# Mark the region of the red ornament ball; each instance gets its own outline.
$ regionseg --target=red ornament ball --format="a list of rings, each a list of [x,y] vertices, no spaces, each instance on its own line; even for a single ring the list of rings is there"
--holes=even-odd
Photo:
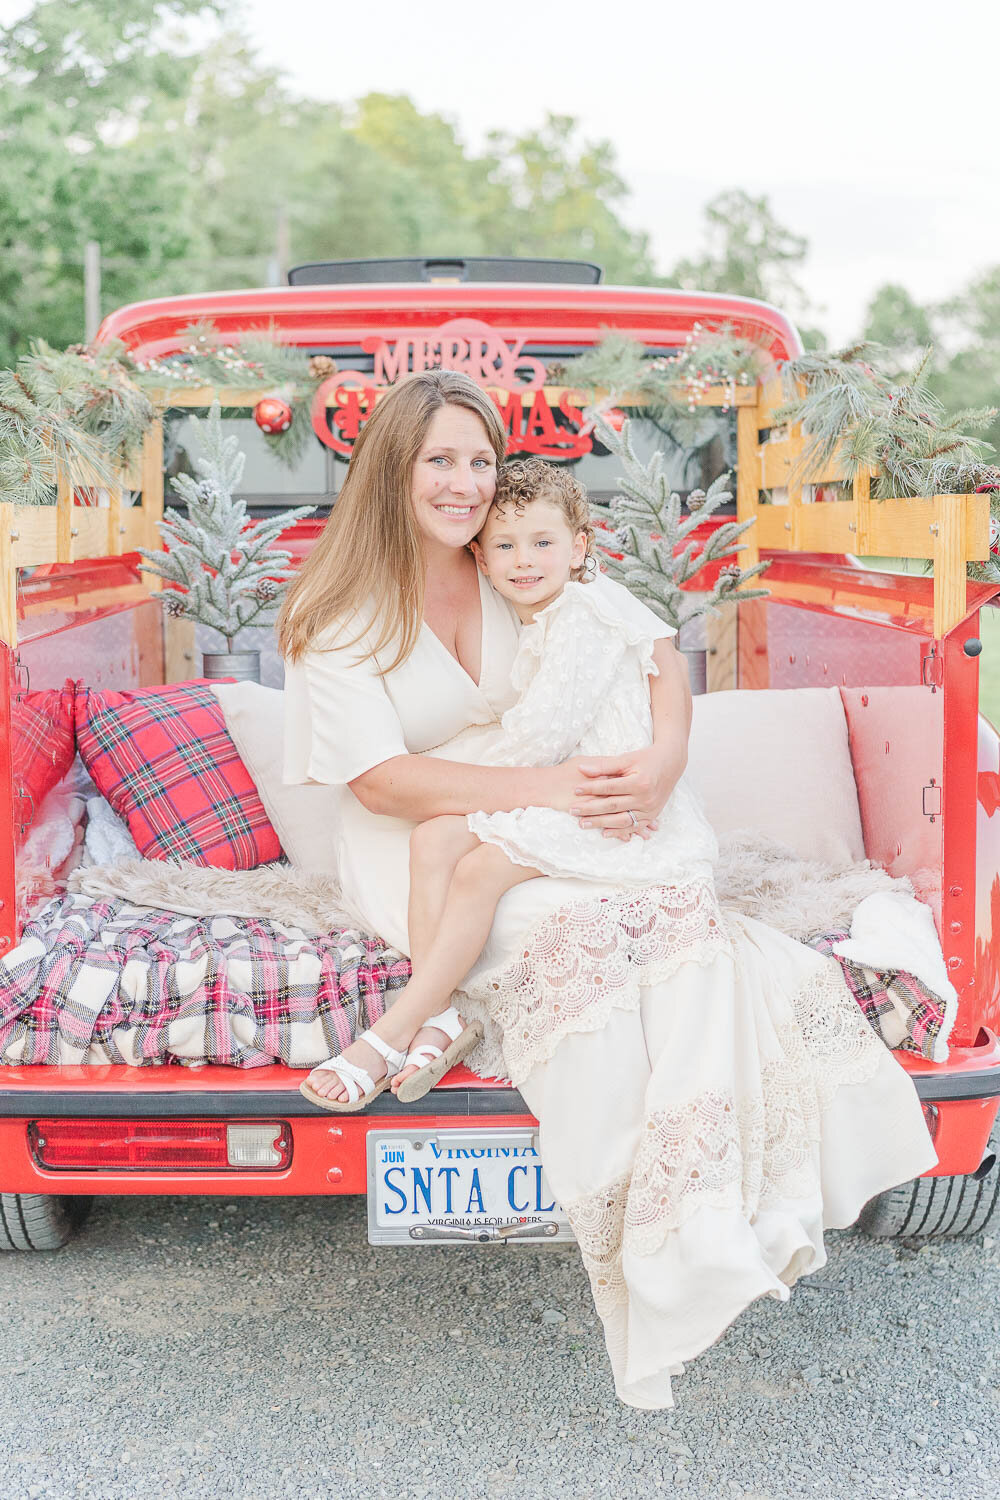
[[[253,411],[254,419],[260,429],[266,434],[273,435],[284,433],[291,426],[293,415],[290,405],[281,398],[264,398],[257,403]]]

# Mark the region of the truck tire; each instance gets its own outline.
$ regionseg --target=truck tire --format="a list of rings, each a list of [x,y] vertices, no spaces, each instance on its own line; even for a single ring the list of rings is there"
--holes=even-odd
[[[976,1172],[967,1175],[926,1177],[902,1185],[872,1199],[864,1208],[856,1226],[870,1236],[922,1239],[940,1237],[974,1237],[1000,1225],[1000,1168],[991,1148]]]
[[[93,1199],[86,1197],[7,1193],[0,1193],[0,1252],[8,1250],[54,1250],[62,1247],[73,1237],[90,1212]]]

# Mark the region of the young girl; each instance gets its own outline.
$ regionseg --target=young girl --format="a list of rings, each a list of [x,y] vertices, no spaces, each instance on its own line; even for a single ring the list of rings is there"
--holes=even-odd
[[[534,458],[509,463],[500,470],[494,502],[472,550],[495,591],[511,602],[523,625],[512,677],[520,696],[496,730],[471,730],[467,759],[493,766],[555,765],[574,755],[615,755],[653,741],[647,677],[657,672],[652,651],[657,637],[676,633],[668,625],[654,626],[649,612],[622,587],[597,572],[586,492],[569,472]],[[410,895],[408,917],[413,975],[392,1009],[404,1008],[414,1025],[443,1035],[444,1046],[417,1037],[390,1085],[404,1103],[421,1098],[483,1035],[479,1021],[466,1026],[453,1004],[440,1011],[476,961],[488,937],[500,897],[516,885],[542,875],[575,877],[618,886],[667,885],[680,874],[710,869],[717,854],[715,838],[684,780],[678,783],[657,825],[636,838],[608,839],[595,829],[582,829],[572,814],[542,807],[434,818],[417,826],[410,839]],[[326,1063],[344,1080],[349,1098],[332,1100],[302,1085],[307,1097],[331,1110],[362,1109],[382,1088],[339,1056]]]

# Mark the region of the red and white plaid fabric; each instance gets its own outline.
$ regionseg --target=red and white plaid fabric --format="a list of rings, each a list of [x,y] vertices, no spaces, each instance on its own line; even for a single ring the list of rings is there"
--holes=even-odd
[[[11,747],[15,794],[27,796],[34,811],[69,771],[75,755],[74,722],[74,684],[68,679],[64,688],[28,691],[13,699],[11,705]],[[15,826],[19,824],[20,810],[15,809]]]
[[[0,958],[0,1064],[124,1063],[132,1066],[210,1062],[250,1068],[279,1062],[293,1068],[309,1067],[339,1052],[383,1014],[387,997],[404,987],[410,975],[409,961],[376,938],[343,928],[320,937],[264,920],[222,917],[194,919],[174,913],[133,907],[124,901],[69,895],[55,900],[26,925],[17,948]]]
[[[75,702],[77,746],[98,790],[125,821],[143,857],[188,860],[202,865],[235,870],[250,869],[279,858],[282,851],[252,779],[229,736],[218,699],[205,682],[193,682],[133,691],[93,691],[78,683]]]

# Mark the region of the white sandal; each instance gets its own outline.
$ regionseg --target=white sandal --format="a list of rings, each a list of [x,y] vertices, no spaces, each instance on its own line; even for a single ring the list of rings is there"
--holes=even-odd
[[[355,1039],[364,1041],[382,1056],[387,1064],[387,1073],[377,1083],[365,1069],[348,1061],[340,1054],[317,1065],[317,1069],[335,1071],[347,1090],[347,1098],[334,1099],[316,1092],[304,1080],[299,1087],[301,1093],[314,1104],[325,1110],[339,1112],[357,1112],[363,1110],[375,1098],[387,1089],[393,1076],[405,1066],[406,1058],[404,1053],[392,1047],[370,1028]]]
[[[397,1099],[404,1103],[414,1102],[422,1097],[483,1037],[483,1027],[480,1021],[464,1022],[453,1004],[444,1012],[425,1021],[419,1029],[432,1028],[442,1031],[453,1040],[444,1050],[432,1043],[425,1043],[409,1052],[405,1057],[404,1066],[416,1065],[419,1070],[403,1081],[396,1093]]]

